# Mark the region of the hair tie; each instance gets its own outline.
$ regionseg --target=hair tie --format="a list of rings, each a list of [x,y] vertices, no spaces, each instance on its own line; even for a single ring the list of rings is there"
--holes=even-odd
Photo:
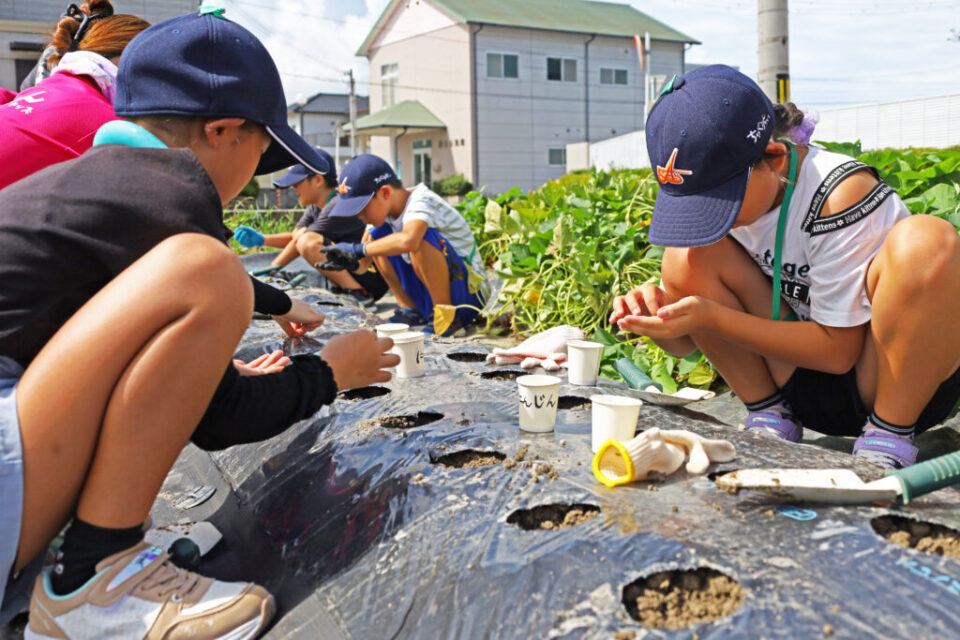
[[[805,145],[809,144],[811,138],[814,130],[819,121],[820,117],[819,113],[814,110],[803,110],[803,119],[801,123],[790,129],[787,135],[791,139],[796,143]]]
[[[91,15],[83,12],[75,3],[71,3],[67,8],[60,18],[69,18],[79,21],[80,25],[74,35],[70,45],[67,50],[67,53],[77,50],[78,46],[91,22],[109,16],[106,14],[97,14]]]

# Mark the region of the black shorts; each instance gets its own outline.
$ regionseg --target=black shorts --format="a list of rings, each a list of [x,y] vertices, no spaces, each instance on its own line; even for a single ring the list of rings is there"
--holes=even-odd
[[[389,287],[380,274],[372,268],[366,272],[361,274],[351,274],[366,291],[371,294],[374,300],[379,300],[389,289]]]
[[[850,436],[859,436],[870,413],[861,400],[857,387],[855,368],[841,375],[806,369],[797,368],[781,390],[783,396],[789,402],[794,415],[805,426],[829,435]],[[943,422],[955,407],[960,397],[960,367],[949,378],[940,385],[918,418],[916,428],[918,433]]]

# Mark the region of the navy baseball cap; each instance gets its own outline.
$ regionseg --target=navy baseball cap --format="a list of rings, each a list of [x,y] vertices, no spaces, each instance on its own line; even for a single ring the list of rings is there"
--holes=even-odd
[[[371,154],[363,154],[354,157],[343,167],[337,192],[340,196],[328,216],[347,217],[356,215],[362,210],[375,194],[379,188],[397,180],[396,174],[387,162],[378,156]]]
[[[279,178],[273,181],[273,186],[282,189],[288,188],[309,177],[318,174],[310,169],[305,164],[296,164],[285,174]],[[313,148],[328,164],[330,168],[325,175],[330,177],[335,180],[336,174],[335,163],[331,155],[320,147]]]
[[[712,65],[699,68],[669,82],[650,112],[646,125],[646,141],[651,164],[659,184],[649,235],[650,243],[663,246],[689,247],[709,245],[722,239],[734,225],[741,208],[751,168],[762,157],[775,123],[774,106],[757,84],[746,76],[728,66]]]
[[[263,125],[273,140],[256,169],[257,175],[278,171],[299,162],[319,174],[325,174],[330,168],[327,162],[287,124],[287,106],[279,74],[272,59],[260,41],[245,28],[223,17],[223,9],[205,6],[197,12],[165,20],[139,33],[124,50],[119,64],[114,105],[115,113],[121,117],[131,117],[172,114],[212,118],[240,117]]]

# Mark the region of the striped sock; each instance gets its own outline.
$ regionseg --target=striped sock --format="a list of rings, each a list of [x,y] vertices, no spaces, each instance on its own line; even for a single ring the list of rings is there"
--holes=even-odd
[[[750,403],[744,403],[749,412],[766,411],[774,411],[783,415],[791,413],[784,398],[779,390],[772,395],[764,399]]]
[[[870,428],[879,429],[893,434],[900,438],[912,440],[915,434],[915,425],[910,425],[906,426],[894,424],[884,420],[877,415],[876,412],[872,412],[868,419],[865,429]]]

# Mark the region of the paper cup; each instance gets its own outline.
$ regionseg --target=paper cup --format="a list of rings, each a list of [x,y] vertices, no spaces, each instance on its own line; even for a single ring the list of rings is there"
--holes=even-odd
[[[420,332],[405,332],[389,336],[394,340],[393,352],[400,356],[400,362],[396,368],[396,377],[401,378],[416,378],[424,375],[424,334]]]
[[[596,386],[604,345],[599,343],[580,340],[574,340],[567,343],[568,361],[568,379],[570,384],[589,386]]]
[[[558,405],[560,378],[544,375],[528,375],[517,378],[519,397],[519,425],[521,430],[532,432],[549,432],[554,430]]]
[[[611,439],[621,442],[626,442],[632,439],[635,435],[640,408],[643,404],[641,400],[630,397],[610,395],[595,395],[590,398],[592,405],[592,450],[595,454],[604,442]]]
[[[377,338],[390,337],[409,331],[409,325],[404,323],[386,323],[375,326]],[[394,354],[398,354],[398,353],[395,347],[390,349],[387,353]],[[395,374],[396,368],[394,367],[389,367],[385,369]]]

